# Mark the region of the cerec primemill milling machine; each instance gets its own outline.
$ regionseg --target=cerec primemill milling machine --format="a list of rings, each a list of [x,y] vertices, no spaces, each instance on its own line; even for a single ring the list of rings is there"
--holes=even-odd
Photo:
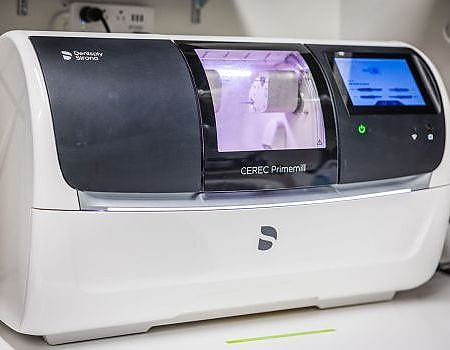
[[[442,250],[450,209],[448,122],[449,106],[444,84],[431,62],[418,50],[402,43],[308,42],[290,40],[35,32],[15,31],[0,36],[0,320],[20,333],[44,336],[52,344],[145,331],[156,325],[307,306],[324,307],[390,299],[396,291],[417,287],[433,275]]]

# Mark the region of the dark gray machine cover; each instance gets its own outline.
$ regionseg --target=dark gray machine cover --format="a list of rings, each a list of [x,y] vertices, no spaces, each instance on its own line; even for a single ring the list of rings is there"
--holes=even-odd
[[[189,70],[180,51],[172,42],[165,40],[100,39],[59,37],[30,37],[37,53],[43,72],[47,88],[53,120],[58,156],[63,176],[70,186],[82,191],[143,193],[196,192],[201,191],[202,158],[199,114],[195,92]]]

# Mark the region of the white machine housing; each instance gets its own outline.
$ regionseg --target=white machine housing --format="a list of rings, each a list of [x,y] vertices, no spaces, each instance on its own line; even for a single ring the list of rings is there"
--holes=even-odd
[[[435,79],[446,119],[450,112],[446,90],[437,70],[424,54],[406,44],[394,42],[308,42],[293,40],[84,33],[35,32],[13,31],[0,36],[0,320],[17,332],[44,337],[51,344],[148,331],[153,326],[196,320],[311,306],[322,308],[391,299],[397,291],[413,288],[427,281],[434,273],[443,247],[450,209],[450,146],[446,140],[442,159],[433,171],[393,178],[349,183],[334,183],[323,186],[268,191],[210,195],[203,189],[199,195],[105,193],[74,189],[64,178],[59,161],[48,88],[38,56],[29,37],[52,37],[151,41],[158,40],[180,43],[203,42],[278,45],[351,45],[359,47],[408,48],[426,63]],[[448,118],[440,135],[450,135]],[[71,94],[71,81],[67,81],[68,105]],[[117,79],[125,79],[118,66]],[[86,86],[98,83],[94,80],[85,80]],[[411,130],[405,130],[406,137],[410,139]],[[226,107],[222,98],[220,110]],[[419,138],[426,137],[419,129]],[[334,91],[332,101],[338,99]]]

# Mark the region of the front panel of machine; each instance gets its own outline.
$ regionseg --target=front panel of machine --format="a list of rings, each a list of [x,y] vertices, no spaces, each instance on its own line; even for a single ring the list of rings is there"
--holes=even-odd
[[[411,49],[390,47],[350,46],[308,45],[322,66],[333,90],[337,119],[339,142],[340,183],[348,183],[393,178],[432,172],[442,160],[445,142],[445,124],[441,101],[435,80],[425,62]]]
[[[245,191],[283,189],[361,182],[428,173],[435,169],[442,159],[445,136],[442,104],[434,79],[425,63],[410,48],[313,45],[183,41],[41,37],[31,37],[42,68],[50,101],[59,161],[63,175],[70,186],[81,191],[126,193],[189,193]]]
[[[204,185],[206,191],[258,190],[290,188],[333,184],[337,182],[337,160],[335,120],[329,90],[320,67],[310,52],[302,45],[243,43],[183,42],[180,46],[191,68],[197,86],[202,115],[205,161]]]

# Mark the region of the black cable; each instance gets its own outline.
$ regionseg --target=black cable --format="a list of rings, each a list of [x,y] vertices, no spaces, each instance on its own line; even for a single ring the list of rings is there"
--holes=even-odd
[[[448,263],[443,263],[445,264],[440,264],[437,270],[438,271],[444,273],[448,275],[450,275],[450,264]]]
[[[106,32],[110,33],[111,31],[109,26],[106,20],[103,15],[103,13],[100,19],[100,20],[103,24],[105,28]]]
[[[79,15],[81,20],[87,23],[92,22],[96,22],[101,21],[106,31],[107,32],[111,32],[110,28],[105,18],[104,17],[104,11],[97,7],[95,7],[85,6],[81,8]]]

